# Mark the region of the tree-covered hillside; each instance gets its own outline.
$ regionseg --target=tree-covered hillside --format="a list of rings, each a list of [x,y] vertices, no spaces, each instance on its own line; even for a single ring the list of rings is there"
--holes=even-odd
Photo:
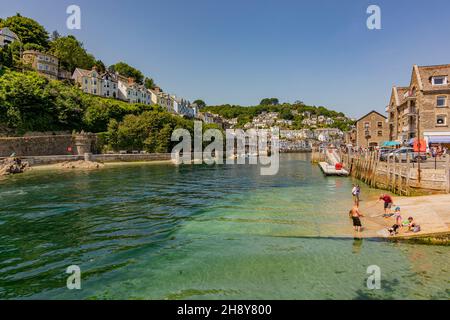
[[[345,131],[354,123],[346,117],[344,113],[328,109],[322,106],[317,107],[304,105],[303,103],[296,103],[292,104],[288,103],[278,104],[278,99],[274,98],[269,99],[263,99],[260,105],[254,106],[223,105],[215,106],[208,106],[202,109],[203,112],[208,112],[219,115],[227,119],[238,118],[238,126],[242,127],[245,123],[251,122],[253,118],[265,112],[278,112],[281,119],[293,121],[293,129],[299,129],[307,127],[302,123],[304,119],[312,115],[315,116],[322,116],[333,119],[333,125],[329,125],[323,124],[318,127],[325,127],[330,126],[338,128]]]

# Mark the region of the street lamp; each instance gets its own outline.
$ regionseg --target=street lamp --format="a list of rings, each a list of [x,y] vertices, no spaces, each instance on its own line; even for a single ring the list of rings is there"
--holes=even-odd
[[[371,138],[371,136],[369,132],[366,132],[365,138],[367,142],[367,147],[369,150],[370,145],[369,147],[369,141]]]
[[[421,180],[421,148],[420,129],[420,114],[418,109],[416,107],[416,111],[412,113],[408,113],[408,116],[415,117],[417,117],[417,133],[416,137],[417,139],[418,155],[417,159],[418,169],[418,181],[420,184]]]

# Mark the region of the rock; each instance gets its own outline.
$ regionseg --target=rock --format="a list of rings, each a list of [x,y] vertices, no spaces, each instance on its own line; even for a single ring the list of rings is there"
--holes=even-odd
[[[0,176],[13,174],[17,174],[22,173],[30,169],[28,162],[24,161],[23,162],[20,158],[14,157],[10,157],[3,160],[0,160]]]
[[[100,163],[96,162],[80,160],[78,161],[69,161],[57,164],[57,167],[63,169],[81,169],[85,170],[98,169],[104,167],[104,165]]]

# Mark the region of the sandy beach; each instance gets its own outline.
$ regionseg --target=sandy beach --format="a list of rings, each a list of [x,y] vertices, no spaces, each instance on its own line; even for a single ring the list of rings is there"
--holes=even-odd
[[[31,166],[32,171],[41,170],[95,170],[113,167],[124,166],[133,166],[150,165],[173,164],[172,160],[158,160],[156,161],[146,161],[124,162],[112,162],[98,163],[101,164],[98,168],[86,168],[83,166],[76,166],[73,168],[68,168],[63,166],[59,163],[54,164],[40,165]]]

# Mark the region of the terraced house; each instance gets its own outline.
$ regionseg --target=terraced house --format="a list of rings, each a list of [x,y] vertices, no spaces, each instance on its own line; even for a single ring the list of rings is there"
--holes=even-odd
[[[137,83],[131,78],[126,78],[118,75],[118,79],[119,99],[126,101],[130,103],[140,103],[149,105],[152,104],[152,95],[147,88],[143,85]]]
[[[450,111],[449,107],[450,87],[449,81],[450,73],[450,65],[422,66],[414,65],[409,86],[403,87],[398,87],[394,86],[392,90],[389,104],[386,110],[389,115],[389,136],[390,140],[406,143],[419,136],[424,139],[429,144],[450,144],[450,132],[449,127]]]
[[[100,96],[117,97],[117,80],[114,80],[113,76],[108,73],[102,74],[101,75],[95,67],[91,70],[87,70],[78,68],[74,71],[72,78],[79,86],[85,93],[87,93]]]

